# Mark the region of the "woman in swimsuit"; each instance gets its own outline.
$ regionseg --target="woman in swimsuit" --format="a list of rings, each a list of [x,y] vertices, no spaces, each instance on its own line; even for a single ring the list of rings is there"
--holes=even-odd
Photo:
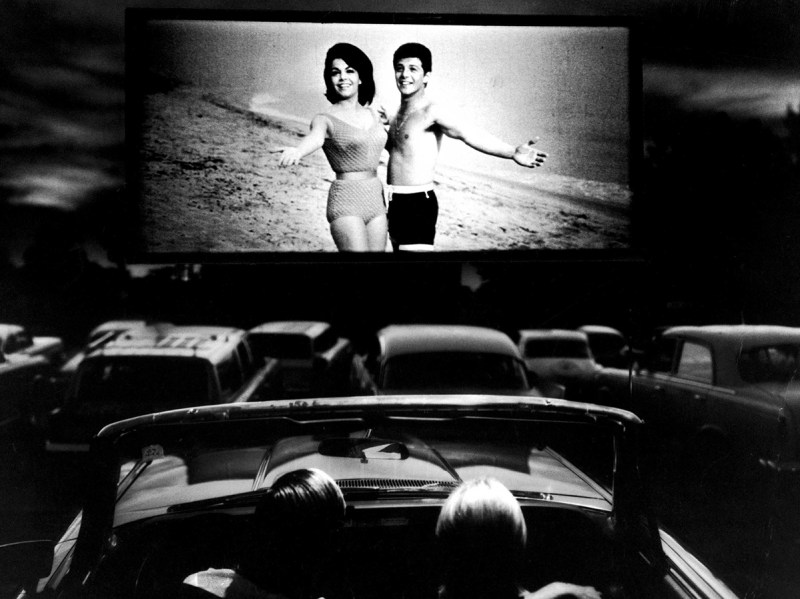
[[[330,48],[326,56],[324,74],[326,97],[333,105],[326,113],[318,114],[312,119],[310,130],[297,147],[284,149],[280,161],[281,166],[295,165],[304,157],[322,148],[336,176],[328,193],[327,218],[335,244],[340,251],[386,251],[387,223],[382,184],[377,175],[379,160],[387,140],[387,134],[382,118],[371,106],[375,91],[372,62],[359,48],[347,43],[339,43]]]

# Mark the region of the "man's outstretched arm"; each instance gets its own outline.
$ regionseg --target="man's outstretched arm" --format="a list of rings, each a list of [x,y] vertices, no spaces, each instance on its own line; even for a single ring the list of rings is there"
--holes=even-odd
[[[432,107],[431,114],[433,120],[446,136],[462,141],[472,148],[483,153],[506,159],[512,159],[519,165],[530,168],[534,168],[543,165],[547,157],[547,153],[537,150],[533,145],[538,141],[538,137],[528,142],[515,147],[481,128],[471,123],[454,113],[448,111],[437,105]]]

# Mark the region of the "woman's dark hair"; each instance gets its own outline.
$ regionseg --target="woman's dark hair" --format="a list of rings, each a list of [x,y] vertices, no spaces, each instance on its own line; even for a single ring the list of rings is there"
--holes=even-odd
[[[477,599],[483,597],[516,597],[518,593],[519,573],[523,562],[527,536],[525,521],[519,504],[511,493],[502,483],[492,478],[481,478],[465,482],[449,496],[442,508],[436,526],[436,535],[444,569],[442,595],[447,599]]]
[[[330,75],[334,59],[340,59],[358,72],[360,81],[358,96],[358,100],[361,105],[367,105],[371,103],[375,94],[375,87],[372,63],[365,53],[357,47],[348,43],[337,43],[328,50],[325,61],[324,78],[326,89],[325,97],[332,103],[338,102],[339,96],[332,84]]]
[[[295,599],[305,596],[304,589],[313,594],[314,577],[308,574],[313,567],[321,571],[335,550],[333,538],[344,522],[346,504],[341,489],[326,472],[312,468],[288,472],[278,477],[256,507],[251,534],[250,546],[240,568],[246,576],[267,590],[277,591]]]

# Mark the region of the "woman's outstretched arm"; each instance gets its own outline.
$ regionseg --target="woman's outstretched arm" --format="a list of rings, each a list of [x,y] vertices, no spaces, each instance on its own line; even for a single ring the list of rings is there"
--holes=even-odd
[[[282,152],[279,162],[280,166],[284,167],[298,164],[302,158],[320,149],[325,141],[328,124],[328,119],[323,115],[317,115],[312,119],[309,132],[296,147],[285,148]]]

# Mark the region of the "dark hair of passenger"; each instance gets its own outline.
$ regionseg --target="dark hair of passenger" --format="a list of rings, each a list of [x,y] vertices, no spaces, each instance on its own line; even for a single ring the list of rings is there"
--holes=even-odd
[[[375,87],[372,63],[365,53],[357,47],[348,43],[337,43],[328,50],[325,61],[324,72],[324,79],[326,87],[325,97],[332,103],[337,103],[340,97],[333,86],[331,78],[333,60],[340,59],[358,72],[360,81],[358,96],[358,102],[362,105],[367,105],[371,103],[375,94]]]
[[[446,599],[476,599],[490,597],[497,599],[515,599],[520,594],[519,575],[524,560],[527,532],[522,511],[516,499],[502,483],[492,478],[482,478],[464,482],[448,498],[442,508],[436,525],[436,535],[443,569],[441,595]]]
[[[248,557],[241,565],[241,572],[264,589],[282,594],[291,599],[303,599],[307,597],[317,597],[315,586],[317,580],[310,572],[324,577],[325,568],[331,566],[335,547],[334,538],[343,524],[346,506],[341,490],[334,480],[323,471],[311,468],[288,472],[278,477],[256,507],[252,529],[251,545],[247,552]]]
[[[428,73],[432,71],[432,56],[430,50],[425,46],[419,43],[413,42],[402,44],[395,52],[393,58],[393,65],[395,65],[401,60],[407,58],[417,58],[420,60],[424,73]]]

